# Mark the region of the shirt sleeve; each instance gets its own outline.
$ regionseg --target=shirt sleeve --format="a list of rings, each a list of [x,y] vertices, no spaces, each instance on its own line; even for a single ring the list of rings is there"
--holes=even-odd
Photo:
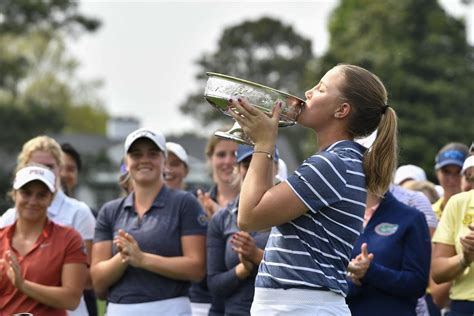
[[[16,218],[16,213],[15,208],[9,208],[0,218],[0,228],[2,228],[10,225],[14,223]]]
[[[429,228],[436,228],[438,224],[438,221],[431,204],[429,200],[423,193],[419,192],[413,192],[415,193],[413,197],[412,204],[411,206],[413,206],[424,214]]]
[[[332,153],[327,152],[323,152],[313,156],[306,160],[286,181],[295,193],[309,209],[315,212],[325,206],[331,205],[341,200],[345,187],[346,182],[345,178],[346,170],[344,163],[339,157]]]
[[[65,239],[67,240],[66,250],[65,253],[64,264],[71,263],[83,263],[87,264],[87,259],[86,250],[84,242],[78,232],[71,228],[68,232]]]
[[[190,193],[186,192],[183,198],[180,209],[181,236],[190,235],[206,235],[207,229],[208,219],[201,206],[197,199]]]
[[[362,282],[395,296],[418,297],[423,295],[428,284],[431,255],[431,246],[429,230],[425,218],[421,212],[417,212],[413,219],[403,239],[404,247],[403,257],[401,270],[395,270],[376,263],[372,262]]]
[[[236,292],[236,290],[244,281],[236,277],[235,270],[235,266],[231,269],[227,269],[225,262],[226,241],[223,235],[223,222],[225,219],[226,210],[222,210],[212,217],[208,227],[207,238],[207,275],[208,287],[213,297],[227,298]]]
[[[76,216],[74,220],[74,227],[80,234],[84,240],[93,240],[94,236],[94,232],[96,221],[90,209],[86,204],[82,203],[78,203],[77,208]]]
[[[112,208],[110,203],[108,203],[103,206],[99,212],[96,223],[95,227],[94,238],[94,243],[102,241],[112,241],[114,237],[113,227],[113,223],[111,219],[112,215],[113,208]]]
[[[350,299],[355,297],[364,292],[363,290],[366,285],[364,284],[363,284],[360,286],[357,285],[352,282],[351,278],[346,278],[346,279],[348,286],[348,291],[347,298]]]
[[[451,197],[448,201],[443,211],[437,228],[433,236],[432,241],[434,243],[441,243],[454,246],[455,244],[455,230],[458,225],[456,218],[456,213],[459,207],[456,197]]]

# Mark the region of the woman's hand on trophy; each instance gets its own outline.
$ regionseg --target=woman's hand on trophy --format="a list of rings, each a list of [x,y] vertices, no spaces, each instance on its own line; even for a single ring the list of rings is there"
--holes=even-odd
[[[264,145],[264,148],[258,147],[261,149],[273,150],[278,132],[278,126],[282,103],[278,100],[273,108],[271,116],[268,115],[249,103],[244,97],[240,96],[241,97],[229,99],[229,111],[231,115],[240,125],[248,137],[253,141],[255,145]]]

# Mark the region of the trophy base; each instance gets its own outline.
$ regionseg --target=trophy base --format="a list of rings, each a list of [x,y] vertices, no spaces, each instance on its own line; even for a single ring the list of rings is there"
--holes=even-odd
[[[254,146],[254,143],[249,139],[240,126],[237,122],[236,122],[229,131],[226,132],[218,131],[213,134],[219,137],[237,142],[237,143],[252,146]]]

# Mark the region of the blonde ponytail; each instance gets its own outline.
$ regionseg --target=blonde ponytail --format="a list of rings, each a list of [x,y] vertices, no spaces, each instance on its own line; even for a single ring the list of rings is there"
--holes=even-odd
[[[388,189],[392,181],[395,169],[397,165],[398,150],[397,133],[397,116],[394,110],[389,106],[382,117],[378,126],[376,139],[370,148],[366,151],[363,164],[366,177],[366,183],[368,192],[377,196],[382,197]]]

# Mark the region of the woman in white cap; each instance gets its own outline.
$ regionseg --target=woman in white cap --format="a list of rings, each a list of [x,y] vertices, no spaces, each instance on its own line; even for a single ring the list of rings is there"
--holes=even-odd
[[[463,192],[470,191],[468,190],[474,189],[474,155],[470,155],[465,161],[463,165],[462,172],[461,170],[462,175],[461,188]]]
[[[397,185],[404,186],[411,181],[426,181],[427,179],[425,171],[420,167],[412,164],[406,164],[408,165],[403,165],[398,167],[395,173],[394,182]]]
[[[189,159],[187,154],[184,148],[180,144],[173,142],[167,142],[166,147],[168,154],[165,166],[164,179],[168,187],[175,189],[179,189],[184,190],[185,186],[184,180],[189,172]]]
[[[56,223],[74,228],[82,236],[89,259],[90,257],[95,224],[95,219],[91,210],[86,204],[73,198],[67,196],[60,187],[60,174],[61,170],[64,166],[64,154],[59,144],[53,138],[43,135],[32,138],[23,144],[22,149],[17,158],[17,171],[30,163],[40,164],[50,169],[54,174],[56,178],[56,191],[54,195],[53,200],[48,208],[48,218]],[[4,213],[0,219],[0,227],[14,223],[16,216],[16,208],[10,208]],[[82,297],[79,306],[73,311],[69,311],[67,315],[74,316],[84,316],[87,312],[87,308],[84,300]],[[86,286],[89,290],[91,287],[91,281],[88,274]]]
[[[19,170],[16,174],[13,187],[12,195],[17,213],[17,220],[13,224],[0,229],[0,310],[2,315],[10,315],[18,313],[31,313],[36,316],[47,316],[66,315],[66,310],[72,310],[78,306],[85,284],[87,273],[87,259],[83,242],[81,236],[74,229],[56,224],[47,218],[47,210],[53,199],[55,189],[55,176],[51,171],[42,166],[30,165]]]
[[[190,193],[179,190],[171,190],[164,184],[163,173],[167,154],[165,137],[160,132],[147,129],[139,129],[128,135],[125,142],[125,164],[133,184],[133,191],[128,196],[108,202],[102,208],[98,216],[94,239],[91,271],[94,288],[99,296],[106,296],[108,301],[107,314],[112,316],[123,315],[191,315],[190,301],[187,295],[190,281],[200,281],[205,275],[205,239],[207,220],[196,198]]]
[[[348,290],[346,274],[353,246],[361,232],[366,205],[367,191],[381,198],[388,189],[396,166],[397,154],[396,130],[397,122],[396,113],[387,103],[387,92],[379,78],[363,68],[351,65],[338,65],[327,72],[317,85],[306,92],[306,105],[298,119],[298,123],[315,131],[320,150],[304,162],[285,182],[273,186],[273,157],[282,103],[275,104],[273,114],[269,116],[253,107],[241,97],[229,100],[232,117],[239,123],[255,145],[253,157],[241,190],[237,222],[242,230],[256,231],[272,227],[256,280],[256,288],[251,313],[255,315],[351,315],[345,300]],[[367,151],[360,145],[354,142],[354,138],[367,136],[376,129],[378,133],[371,149]]]

